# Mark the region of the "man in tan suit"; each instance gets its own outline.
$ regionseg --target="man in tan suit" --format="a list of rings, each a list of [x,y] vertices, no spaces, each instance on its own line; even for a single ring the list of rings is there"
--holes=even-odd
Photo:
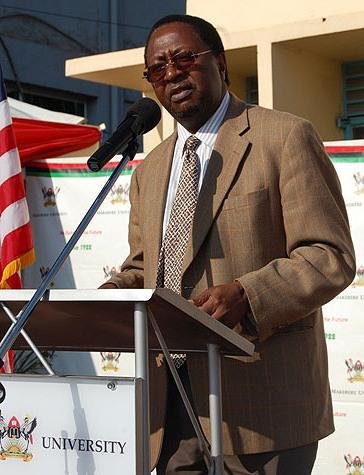
[[[202,19],[185,15],[163,18],[153,28],[148,39],[145,53],[146,77],[151,83],[158,99],[178,122],[177,131],[152,151],[134,173],[130,191],[131,209],[129,229],[130,253],[119,274],[104,286],[154,288],[163,268],[161,285],[165,285],[168,267],[166,242],[182,180],[181,162],[189,156],[199,157],[197,201],[178,276],[180,293],[207,313],[254,341],[257,350],[252,358],[222,358],[224,460],[227,474],[306,475],[311,473],[319,440],[334,431],[327,368],[327,356],[321,308],[347,286],[354,277],[355,265],[346,212],[337,176],[317,134],[309,122],[289,114],[247,105],[227,92],[227,71],[223,46],[215,29]],[[207,470],[196,440],[172,383],[168,383],[168,403],[166,399],[167,375],[161,359],[151,368],[152,414],[152,457],[154,464],[159,457],[158,474],[206,474]],[[209,440],[207,367],[204,357],[189,357],[179,370],[192,397],[204,433]],[[198,148],[190,153],[180,142],[183,135],[197,137]],[[165,420],[166,403],[170,409]]]

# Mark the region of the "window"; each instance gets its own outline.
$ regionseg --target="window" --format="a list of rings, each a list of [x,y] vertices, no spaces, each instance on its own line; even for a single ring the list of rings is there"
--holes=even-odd
[[[343,89],[343,116],[338,119],[337,123],[339,127],[344,129],[344,139],[364,139],[364,61],[356,62],[344,63],[342,67]]]
[[[257,76],[246,77],[246,102],[252,104],[258,104],[258,83]]]
[[[7,90],[8,96],[25,102],[34,105],[47,109],[55,111],[77,115],[87,118],[87,104],[95,98],[88,96],[50,88],[45,88],[33,85],[22,83],[20,92],[14,81],[5,81]]]

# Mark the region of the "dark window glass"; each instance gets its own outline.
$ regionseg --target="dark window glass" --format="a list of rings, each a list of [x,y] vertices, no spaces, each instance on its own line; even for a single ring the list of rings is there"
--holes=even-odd
[[[258,104],[259,97],[258,96],[258,83],[257,76],[253,76],[251,77],[247,77],[246,80],[246,102],[250,103],[251,104]]]
[[[30,84],[21,84],[21,92],[15,82],[11,81],[5,81],[8,96],[25,102],[37,106],[53,111],[67,113],[81,116],[87,118],[87,105],[96,98],[84,95],[56,89],[46,88]]]
[[[354,127],[353,130],[353,139],[364,139],[364,126],[359,126],[361,127]]]
[[[344,129],[344,135],[345,139],[355,139],[364,138],[364,61],[356,61],[358,62],[343,63],[342,68],[343,98],[343,114],[338,120],[338,126]]]

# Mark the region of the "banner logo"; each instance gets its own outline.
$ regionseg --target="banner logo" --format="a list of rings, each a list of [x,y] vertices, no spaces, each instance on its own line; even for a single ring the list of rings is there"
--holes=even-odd
[[[24,422],[20,425],[18,420],[14,415],[6,424],[5,420],[0,411],[0,461],[9,458],[20,458],[25,462],[32,460],[33,456],[31,452],[29,452],[29,445],[33,445],[33,438],[32,433],[37,425],[36,418],[32,418],[28,416],[24,417]]]
[[[350,358],[344,361],[347,367],[347,372],[349,376],[347,380],[351,383],[356,382],[364,382],[363,365],[363,363],[359,360],[357,360],[354,364],[352,359]]]
[[[360,172],[356,172],[353,176],[355,182],[356,188],[356,189],[355,193],[358,195],[364,193],[364,175],[362,176]]]
[[[364,286],[364,266],[360,266],[357,270],[356,273],[356,277],[353,283],[352,282],[352,287],[359,286]]]
[[[352,455],[348,454],[343,456],[346,462],[346,474],[344,475],[364,475],[364,470],[363,463],[359,456],[355,456],[353,460],[351,456]]]
[[[109,279],[113,277],[118,273],[121,272],[121,266],[116,267],[114,266],[110,268],[108,267],[110,266],[104,266],[103,269],[104,273],[104,277],[105,279]]]
[[[105,372],[112,371],[117,372],[119,368],[119,361],[121,353],[119,352],[100,352],[100,353],[102,360],[102,370]]]
[[[124,204],[128,203],[129,199],[129,189],[130,187],[129,183],[125,185],[124,186],[120,184],[111,188],[111,203],[114,204]]]
[[[42,191],[43,197],[44,202],[43,203],[44,207],[52,206],[56,206],[56,197],[61,189],[58,187],[53,188],[51,187],[42,187]]]

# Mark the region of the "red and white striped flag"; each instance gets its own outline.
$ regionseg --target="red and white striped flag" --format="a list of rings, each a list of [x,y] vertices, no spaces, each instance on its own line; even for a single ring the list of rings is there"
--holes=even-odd
[[[21,288],[20,270],[34,262],[35,258],[31,228],[19,156],[16,144],[2,73],[0,65],[0,274],[1,278],[0,289]],[[9,351],[4,360],[4,365],[1,371],[12,372],[13,366],[13,352]]]

